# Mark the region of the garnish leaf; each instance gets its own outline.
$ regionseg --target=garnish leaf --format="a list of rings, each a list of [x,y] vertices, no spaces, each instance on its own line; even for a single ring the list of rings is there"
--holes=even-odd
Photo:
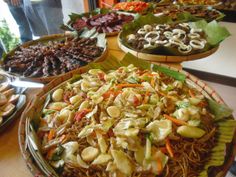
[[[228,117],[232,115],[233,111],[232,109],[225,105],[217,103],[217,102],[211,99],[207,99],[209,106],[209,107],[211,111],[215,116],[215,119],[216,121],[221,120]]]

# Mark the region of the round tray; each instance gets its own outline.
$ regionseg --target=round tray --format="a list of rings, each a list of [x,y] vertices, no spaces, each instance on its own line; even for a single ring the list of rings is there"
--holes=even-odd
[[[54,41],[63,39],[67,36],[64,34],[52,34],[54,35],[49,35],[43,36],[40,38],[36,40],[28,41],[20,46],[26,48],[32,45],[34,45],[38,43],[41,43],[56,40]],[[45,83],[47,83],[60,76],[62,76],[67,73],[58,75],[58,76],[40,77],[25,77],[21,75],[9,72],[8,72],[10,75],[14,75],[18,77],[20,77],[21,80],[26,80],[38,82]],[[108,51],[107,47],[105,47],[103,52],[101,56],[95,59],[93,62],[99,62],[104,60],[105,56],[106,56]],[[13,55],[16,50],[17,49],[14,49],[7,54],[8,55]],[[67,72],[73,74],[78,68],[77,69]],[[0,61],[0,65],[2,64]],[[114,33],[113,35],[115,35]],[[8,71],[4,71],[6,72]]]
[[[106,34],[106,38],[107,37],[115,36],[119,34],[119,31],[115,32],[109,33],[104,33]]]
[[[191,55],[181,56],[173,56],[159,55],[146,53],[138,52],[134,50],[129,48],[121,43],[120,36],[120,32],[117,39],[118,45],[122,51],[123,50],[125,53],[129,53],[128,52],[134,55],[138,58],[148,61],[155,62],[169,62],[174,63],[195,60],[204,58],[211,55],[217,51],[219,47],[219,46],[216,47],[205,52]]]
[[[18,134],[20,149],[24,159],[29,169],[34,176],[40,177],[44,177],[45,175],[40,168],[33,158],[27,147],[26,128],[27,118],[33,114],[38,111],[39,108],[37,106],[34,102],[34,100],[28,104],[26,109],[25,110],[22,114],[19,126]],[[225,103],[221,97],[217,94],[215,90],[208,86],[207,84],[196,77],[182,70],[171,67],[161,63],[157,63],[156,65],[168,68],[177,71],[186,75],[186,78],[190,80],[193,85],[195,85],[198,90],[203,94],[209,96],[214,100],[218,102],[218,103],[225,104]],[[215,168],[212,170],[214,174],[210,174],[211,177],[224,177],[232,164],[234,160],[234,158],[236,154],[236,134],[235,134],[231,143],[227,144],[227,152],[225,157],[225,161],[223,165]],[[62,77],[59,79],[54,80],[43,88],[43,90],[34,98],[42,98],[39,100],[42,105],[48,93],[48,92],[58,86],[72,77],[73,76],[67,73]],[[78,73],[82,73],[86,72],[87,68],[85,66],[76,71]]]

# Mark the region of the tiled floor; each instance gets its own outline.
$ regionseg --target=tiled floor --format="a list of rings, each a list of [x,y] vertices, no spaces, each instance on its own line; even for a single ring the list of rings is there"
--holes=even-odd
[[[219,83],[205,82],[207,83],[213,88],[217,91],[217,93],[221,96],[228,106],[232,108],[234,111],[233,115],[234,115],[235,119],[236,117],[236,87],[232,87],[224,85],[218,84]],[[228,177],[236,177],[236,176],[232,175],[230,172],[225,176]],[[236,161],[236,158],[235,159]]]

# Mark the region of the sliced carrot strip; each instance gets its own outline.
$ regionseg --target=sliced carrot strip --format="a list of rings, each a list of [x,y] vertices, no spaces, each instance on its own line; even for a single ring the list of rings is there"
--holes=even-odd
[[[51,148],[49,151],[48,150],[46,157],[48,158],[46,159],[51,159],[52,156],[56,147]]]
[[[48,137],[48,141],[52,140],[54,137],[56,133],[55,129],[51,129],[49,132]]]
[[[155,80],[153,76],[151,79],[151,85],[154,89],[155,85]]]
[[[67,137],[64,133],[60,138],[60,142],[64,143],[67,138]]]
[[[157,171],[159,175],[162,171],[163,169],[163,166],[161,161],[158,157],[157,160]]]
[[[200,101],[202,102],[198,103],[198,106],[203,108],[207,106],[207,102],[205,101]]]
[[[188,125],[187,122],[180,120],[177,119],[166,114],[164,114],[164,117],[169,120],[176,124],[177,125]]]
[[[170,143],[170,141],[167,137],[166,142],[166,148],[171,158],[172,157],[173,159],[174,155],[173,150]]]
[[[161,147],[159,148],[162,153],[167,154],[168,152],[166,148],[167,147]]]
[[[143,87],[143,85],[139,84],[119,84],[116,86],[122,88],[127,87]]]
[[[146,104],[147,103],[149,99],[150,93],[151,92],[147,91],[146,92],[144,96],[144,98],[142,104]]]
[[[187,92],[189,92],[189,94],[193,99],[195,96],[194,92],[191,90],[191,89]]]

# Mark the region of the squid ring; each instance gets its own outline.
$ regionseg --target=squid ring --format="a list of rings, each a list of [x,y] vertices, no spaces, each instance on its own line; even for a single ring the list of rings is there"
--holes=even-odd
[[[148,32],[145,36],[146,37],[144,37],[146,41],[150,42],[154,42],[157,41],[160,36],[159,32],[155,31],[150,31],[152,32]],[[153,35],[151,34],[157,35],[157,36],[153,38],[147,36]]]
[[[202,41],[196,40],[192,40],[191,39],[190,44],[194,49],[202,49],[206,46],[205,45]]]
[[[190,31],[190,33],[193,33],[202,32],[202,29],[196,29],[192,28]]]
[[[174,44],[178,46],[184,45],[184,43],[178,39],[173,39],[173,38],[168,41],[172,44]]]
[[[165,31],[164,34],[167,39],[169,39],[173,37],[173,33],[170,31]]]
[[[197,33],[192,33],[188,34],[188,37],[192,39],[199,38],[200,38],[200,35]]]
[[[186,54],[190,52],[191,52],[192,48],[190,45],[182,45],[178,47],[178,51],[182,53]]]
[[[148,32],[144,29],[142,28],[140,29],[139,29],[137,33],[140,34],[146,34]]]
[[[163,45],[168,43],[168,41],[166,40],[160,41],[162,40],[158,40],[154,42],[157,44],[159,44]]]

